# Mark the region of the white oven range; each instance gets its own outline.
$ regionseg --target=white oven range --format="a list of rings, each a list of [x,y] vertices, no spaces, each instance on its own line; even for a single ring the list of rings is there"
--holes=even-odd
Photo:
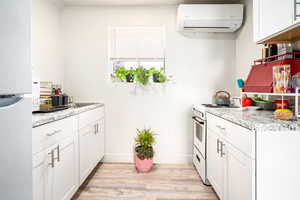
[[[210,184],[207,178],[207,170],[206,155],[207,147],[206,149],[207,139],[207,132],[206,121],[205,106],[195,106],[194,104],[192,111],[193,131],[193,142],[194,140],[193,147],[193,163],[199,174],[202,180],[205,185],[210,185]]]

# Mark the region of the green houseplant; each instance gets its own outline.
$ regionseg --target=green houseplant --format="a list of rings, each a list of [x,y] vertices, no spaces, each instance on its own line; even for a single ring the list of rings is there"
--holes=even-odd
[[[126,76],[126,81],[131,83],[134,82],[135,70],[131,68],[132,69],[126,70],[125,75],[126,73],[125,78]]]
[[[119,68],[115,70],[115,75],[120,81],[124,81],[126,79],[126,75],[127,71],[125,67],[121,66],[123,67],[119,67]]]
[[[159,70],[158,70],[154,68],[150,68],[150,71],[153,77],[153,82],[158,83],[163,83],[167,81],[167,78],[165,74],[164,73],[164,68],[162,68]]]
[[[155,143],[155,135],[152,131],[151,129],[147,129],[139,130],[138,128],[137,133],[138,131],[137,136],[135,139],[135,153],[134,157],[136,169],[140,172],[148,172],[152,169],[154,152],[153,146]]]
[[[149,79],[151,75],[151,72],[150,71],[146,69],[141,66],[137,68],[136,67],[135,74],[135,80],[139,83],[143,85],[147,85],[149,83]]]

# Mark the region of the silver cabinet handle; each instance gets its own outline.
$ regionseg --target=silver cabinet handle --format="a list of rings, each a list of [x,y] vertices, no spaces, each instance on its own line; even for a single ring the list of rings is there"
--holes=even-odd
[[[51,133],[47,133],[46,135],[50,137],[53,136],[58,133],[62,131],[63,130],[56,130]]]
[[[217,139],[217,152],[219,155],[220,151],[220,143],[221,143],[219,139]]]
[[[224,151],[225,144],[222,142],[221,143],[221,157],[225,156],[226,155]]]
[[[60,146],[59,145],[55,148],[57,152],[57,156],[56,159],[59,163],[60,161]]]
[[[97,124],[94,124],[94,134],[97,134]]]
[[[49,164],[53,169],[55,166],[55,161],[54,154],[54,150],[51,150],[51,152],[47,154],[51,156],[51,162]]]

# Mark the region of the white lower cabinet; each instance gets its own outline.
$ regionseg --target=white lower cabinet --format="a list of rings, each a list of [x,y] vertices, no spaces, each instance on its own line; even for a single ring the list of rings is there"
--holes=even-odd
[[[207,140],[207,176],[215,191],[221,199],[224,195],[224,158],[220,156],[220,145],[221,145],[217,134],[213,131],[208,129]]]
[[[60,143],[54,145],[42,152],[36,155],[33,160],[33,200],[69,200],[73,196],[77,189],[78,183],[76,177],[78,176],[78,172],[76,170],[77,161],[75,151],[74,137],[71,137]]]
[[[231,123],[223,119],[208,115],[207,120],[208,120],[207,137],[207,175],[209,180],[220,199],[221,200],[255,200],[255,159],[251,157],[254,150],[245,147],[245,146],[249,147],[252,143],[252,136],[247,139],[247,134],[255,134],[255,133]],[[242,149],[249,150],[246,152],[242,151]],[[239,141],[235,139],[239,137]]]
[[[74,139],[73,138],[69,138],[61,143],[58,147],[59,147],[56,158],[57,162],[54,167],[53,170],[53,200],[66,200],[71,199],[71,198],[76,191],[77,189],[77,181],[76,177],[78,176],[78,172],[76,172],[77,159],[76,159]]]
[[[52,168],[49,163],[51,162],[51,155],[50,157],[51,152],[54,147],[45,150],[38,154],[33,157],[33,169],[32,173],[33,177],[33,200],[50,200],[52,199],[52,195],[51,191],[52,191],[51,185],[52,182],[53,172]]]
[[[80,184],[82,184],[97,164],[101,161],[104,156],[104,119],[101,119],[87,125],[81,129],[79,131],[79,147],[80,151],[79,155],[80,165],[79,163],[80,180]]]
[[[231,200],[252,200],[252,159],[249,158],[242,153],[237,150],[229,144],[226,145],[224,150],[226,155],[225,157],[226,159],[225,164],[226,184],[225,182],[226,188],[226,198],[224,199]]]
[[[33,178],[33,200],[70,200],[80,186],[99,162],[103,159],[104,155],[104,107],[99,108],[84,112],[74,116],[70,117],[51,123],[34,128],[33,127],[32,141],[33,145],[32,149],[33,155],[33,166],[32,170]]]

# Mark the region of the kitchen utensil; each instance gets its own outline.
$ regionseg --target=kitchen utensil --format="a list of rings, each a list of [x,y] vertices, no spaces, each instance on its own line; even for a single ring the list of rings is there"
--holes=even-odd
[[[213,97],[213,103],[214,103],[221,106],[229,106],[230,104],[230,95],[231,97],[230,93],[229,93],[226,91],[218,91]]]
[[[253,105],[257,106],[264,110],[275,110],[276,108],[275,103],[272,101],[264,100],[260,100],[252,99],[253,103]]]

